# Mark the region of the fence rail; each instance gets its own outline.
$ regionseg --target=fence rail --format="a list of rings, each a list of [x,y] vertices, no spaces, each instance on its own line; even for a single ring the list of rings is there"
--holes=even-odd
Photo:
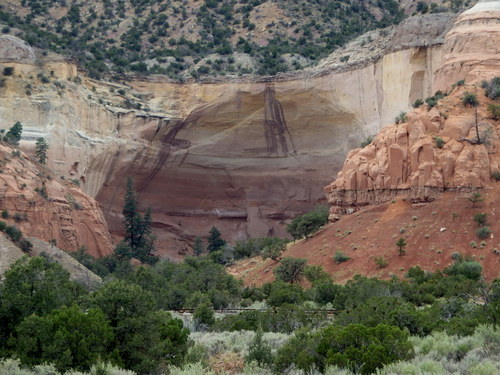
[[[253,311],[264,312],[270,309],[239,308],[233,308],[231,309],[212,309],[212,311],[216,313],[227,314],[237,314],[241,312],[249,311]],[[328,315],[333,315],[343,310],[333,309],[312,309],[303,311],[307,314],[316,314],[325,313]],[[186,308],[182,309],[174,309],[169,311],[180,313],[188,313],[192,314],[196,310],[193,308]]]

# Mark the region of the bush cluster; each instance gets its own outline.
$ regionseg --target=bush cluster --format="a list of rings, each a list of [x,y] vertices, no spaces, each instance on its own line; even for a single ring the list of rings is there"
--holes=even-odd
[[[328,223],[328,219],[329,213],[328,208],[320,206],[310,212],[300,216],[296,218],[288,225],[287,230],[288,232],[295,240],[303,238],[306,238],[317,231],[324,225]]]

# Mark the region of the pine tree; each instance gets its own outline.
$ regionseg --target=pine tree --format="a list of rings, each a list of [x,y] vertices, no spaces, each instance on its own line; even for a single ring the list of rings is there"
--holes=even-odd
[[[126,189],[124,206],[122,211],[123,217],[123,222],[125,233],[124,241],[130,247],[132,256],[144,263],[153,264],[159,259],[151,253],[154,251],[154,242],[155,238],[151,230],[152,223],[151,210],[147,208],[144,218],[137,212],[138,201],[133,186],[132,179],[128,176]]]
[[[37,140],[35,148],[35,153],[39,163],[42,164],[46,164],[47,158],[47,151],[49,148],[49,146],[46,140],[42,137],[41,137],[37,139]]]
[[[396,247],[397,246],[399,251],[399,255],[404,255],[406,252],[405,248],[407,244],[404,238],[401,237],[396,243]]]
[[[226,241],[222,239],[221,235],[218,229],[214,226],[209,231],[210,235],[208,239],[208,244],[207,248],[209,252],[213,252],[221,249],[226,243]]]
[[[135,192],[133,188],[133,183],[131,177],[128,177],[126,189],[124,206],[122,211],[124,228],[125,232],[125,236],[124,240],[128,243],[131,248],[135,248],[137,245],[137,238],[139,234],[139,226],[140,222],[137,211],[137,200]]]
[[[193,246],[193,251],[196,256],[200,256],[203,251],[203,243],[201,237],[197,236],[199,237],[196,237]]]
[[[18,121],[12,126],[6,134],[4,138],[4,140],[11,144],[18,146],[16,145],[18,145],[22,135],[22,124]]]

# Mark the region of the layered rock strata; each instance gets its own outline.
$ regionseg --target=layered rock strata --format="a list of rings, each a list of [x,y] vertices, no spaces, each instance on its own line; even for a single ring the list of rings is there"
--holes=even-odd
[[[34,64],[20,54],[18,59],[1,60],[0,66],[14,66],[15,76],[6,79],[5,87],[0,88],[0,118],[5,127],[19,120],[24,124],[23,148],[31,149],[37,137],[44,136],[50,143],[49,166],[58,175],[77,180],[85,191],[99,201],[111,230],[118,237],[121,233],[121,214],[126,176],[132,176],[139,194],[140,210],[151,207],[159,248],[174,257],[187,252],[194,236],[206,234],[212,225],[218,226],[225,238],[232,240],[249,236],[285,235],[286,221],[325,199],[321,187],[333,179],[347,152],[416,100],[433,92],[434,72],[441,57],[440,45],[451,18],[438,15],[438,23],[407,21],[405,28],[419,30],[413,40],[404,29],[390,33],[392,44],[386,41],[382,49],[361,40],[347,47],[351,58],[343,66],[334,58],[317,69],[271,82],[229,81],[225,83],[173,83],[159,76],[117,83],[92,81],[76,70],[76,64],[50,57]],[[367,59],[361,60],[362,48],[371,53]],[[16,40],[16,49],[23,43]],[[4,49],[10,42],[3,40]]]

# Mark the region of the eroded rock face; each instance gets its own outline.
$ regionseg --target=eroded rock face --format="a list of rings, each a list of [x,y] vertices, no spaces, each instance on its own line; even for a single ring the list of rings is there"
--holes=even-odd
[[[437,108],[428,109],[426,105],[410,112],[405,123],[387,126],[382,129],[371,144],[364,148],[351,151],[348,155],[343,168],[338,174],[336,180],[325,188],[326,197],[331,204],[331,219],[336,219],[339,214],[352,212],[359,206],[382,203],[390,200],[399,195],[408,195],[413,201],[426,201],[434,199],[444,190],[482,188],[492,183],[491,174],[499,170],[500,160],[500,122],[487,118],[487,103],[490,101],[479,92],[479,101],[484,104],[478,109],[478,127],[481,143],[477,144],[476,122],[475,111],[464,107],[461,101],[465,88],[455,91],[450,97],[443,99]],[[439,110],[450,113],[445,118]]]
[[[474,110],[465,108],[461,100],[466,89],[460,88],[456,89],[436,107],[430,110],[425,105],[409,113],[406,122],[400,125],[391,125],[383,128],[372,143],[363,149],[355,149],[348,154],[345,162],[335,181],[325,187],[326,196],[331,205],[331,219],[337,219],[339,214],[352,212],[359,206],[386,202],[403,193],[416,201],[433,200],[443,189],[481,188],[491,183],[491,174],[500,168],[498,121],[489,118],[487,105],[491,102],[478,87],[467,86],[467,90],[476,94],[481,104],[476,116]],[[464,78],[467,84],[477,83],[500,75],[500,1],[482,1],[458,17],[454,26],[446,36],[442,54],[443,58],[435,74],[435,88],[450,91],[452,84]],[[440,137],[444,144],[442,148],[437,147],[436,137]],[[479,131],[480,144],[475,144],[478,136]]]
[[[406,33],[401,45],[387,43],[380,53],[363,62],[355,47],[348,66],[343,68],[333,61],[322,65],[323,71],[313,70],[273,82],[230,81],[223,83],[172,83],[159,76],[119,83],[96,82],[79,75],[73,63],[62,61],[42,61],[34,65],[22,60],[8,63],[17,73],[0,91],[0,118],[3,124],[24,123],[23,147],[31,149],[37,137],[44,136],[50,143],[49,166],[58,175],[78,180],[84,190],[99,201],[111,231],[118,237],[122,233],[121,214],[126,176],[132,176],[139,194],[140,209],[152,208],[158,247],[162,253],[174,257],[187,252],[194,236],[207,234],[212,225],[217,226],[227,240],[250,236],[285,235],[286,221],[325,200],[322,187],[332,180],[340,167],[347,151],[358,145],[417,99],[431,95],[434,68],[441,59],[439,42],[450,18],[438,17],[444,24],[412,21],[407,24],[419,32],[413,41]],[[51,83],[43,83],[36,79],[38,72],[49,78]],[[432,28],[428,36],[421,30],[426,27]],[[137,102],[148,110],[137,110]]]
[[[27,63],[36,63],[36,55],[33,49],[23,40],[11,35],[0,35],[0,41],[1,61],[23,61]]]
[[[8,212],[8,217],[0,219],[11,225],[16,225],[26,237],[32,237],[55,242],[59,248],[69,251],[77,250],[84,245],[92,256],[99,257],[111,254],[113,249],[107,226],[101,211],[96,201],[84,193],[73,184],[49,178],[49,173],[31,162],[25,153],[13,154],[13,148],[0,144],[1,167],[0,182],[0,209]]]

